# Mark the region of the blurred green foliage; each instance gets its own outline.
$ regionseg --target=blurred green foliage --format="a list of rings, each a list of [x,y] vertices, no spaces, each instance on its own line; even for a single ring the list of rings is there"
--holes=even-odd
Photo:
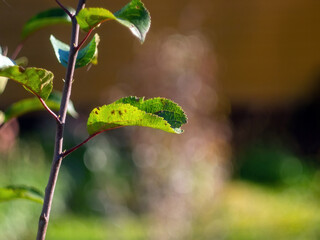
[[[16,185],[28,185],[33,186],[39,189],[44,189],[46,185],[46,179],[49,173],[49,164],[46,160],[46,155],[43,148],[40,143],[31,139],[26,140],[18,140],[14,149],[6,153],[0,153],[0,182],[1,186]],[[0,231],[1,235],[0,239],[23,239],[23,237],[35,232],[38,220],[38,216],[41,209],[41,204],[31,202],[27,200],[17,200],[13,201],[0,203]],[[68,185],[59,185],[57,192],[57,201],[53,208],[58,212],[63,211],[66,207],[61,199],[65,196]],[[67,182],[67,174],[64,170],[62,174],[62,181]]]
[[[293,187],[298,188],[309,187],[311,177],[315,175],[318,168],[316,163],[310,159],[303,159],[292,152],[284,145],[280,143],[276,143],[275,138],[270,141],[264,140],[258,140],[253,143],[247,143],[236,155],[233,162],[235,167],[234,176],[235,178],[249,181],[272,187]]]
[[[318,203],[320,198],[319,189],[320,172],[300,160],[287,150],[280,147],[264,145],[250,147],[241,154],[241,178],[227,182],[211,204],[199,209],[192,219],[190,235],[184,240],[208,240],[215,239],[238,240],[262,240],[266,239],[315,240],[320,238],[320,208]],[[77,154],[71,155],[70,162],[65,161],[57,189],[57,197],[53,207],[56,213],[51,219],[52,223],[48,231],[48,239],[75,239],[79,240],[84,239],[137,240],[150,239],[149,234],[152,227],[150,220],[144,213],[145,209],[137,204],[138,187],[135,183],[136,168],[129,156],[130,149],[126,148],[125,135],[115,137],[111,135],[100,137],[83,149],[85,158],[79,158]],[[0,179],[1,185],[17,184],[31,184],[43,190],[46,183],[49,161],[41,141],[28,138],[24,140],[19,140],[13,150],[1,155]],[[1,239],[12,240],[16,239],[23,240],[34,239],[40,208],[38,204],[22,200],[17,200],[12,202],[5,202],[0,204],[0,225]],[[258,176],[261,172],[266,175],[255,178],[249,178],[251,170]],[[258,159],[266,159],[261,161],[262,167],[256,166]],[[268,159],[273,166],[264,168]],[[244,174],[244,165],[248,172]],[[97,154],[97,149],[103,152]]]
[[[76,216],[72,215],[63,216],[61,219],[56,219],[53,223],[51,228],[48,233],[48,239],[55,240],[65,239],[72,240],[88,240],[86,239],[95,240],[107,239],[124,240],[140,240],[147,239],[146,231],[147,227],[147,223],[143,220],[139,218],[132,218],[130,217],[111,220],[106,220],[101,218],[91,217]]]

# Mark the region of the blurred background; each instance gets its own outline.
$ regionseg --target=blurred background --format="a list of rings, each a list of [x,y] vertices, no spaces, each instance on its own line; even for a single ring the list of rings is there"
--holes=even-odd
[[[65,148],[70,148],[87,138],[85,126],[87,117],[93,107],[110,103],[121,97],[132,95],[150,97],[159,96],[169,98],[180,104],[188,115],[189,123],[184,127],[185,133],[178,136],[151,129],[130,127],[102,134],[64,160],[57,188],[47,239],[178,240],[209,240],[320,239],[320,164],[320,43],[320,0],[251,0],[235,1],[213,0],[144,1],[152,16],[152,26],[145,43],[141,45],[126,29],[113,22],[103,24],[97,31],[101,38],[99,49],[99,65],[77,71],[73,87],[72,99],[79,114],[78,120],[68,117]],[[52,157],[55,124],[46,112],[28,114],[0,129],[0,186],[25,184],[45,189]],[[0,203],[0,239],[13,240],[34,239],[41,205],[23,200]],[[1,0],[0,5],[0,44],[9,48],[9,57],[19,43],[21,27],[29,18],[40,11],[56,6],[55,1],[34,1]],[[55,72],[54,89],[61,90],[65,69],[57,62],[49,40],[50,33],[68,43],[70,26],[56,26],[41,30],[28,39],[20,55],[28,57],[29,66],[42,67]],[[22,88],[11,81],[0,98],[0,110],[6,109],[13,102],[31,96]],[[104,7],[114,12],[126,4],[127,0],[107,1],[88,1],[88,6]],[[64,4],[75,7],[77,0],[64,0]]]

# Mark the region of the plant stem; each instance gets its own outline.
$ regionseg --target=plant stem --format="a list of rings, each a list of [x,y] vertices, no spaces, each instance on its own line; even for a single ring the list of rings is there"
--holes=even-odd
[[[91,135],[85,140],[79,144],[72,148],[64,152],[62,156],[63,156],[63,158],[70,154],[71,153],[79,148],[90,140],[94,137],[101,133],[102,132],[97,132],[99,133],[96,133],[92,135]]]
[[[70,97],[77,55],[79,51],[75,48],[78,44],[79,32],[79,25],[78,25],[75,17],[72,17],[72,32],[71,37],[69,59],[66,74],[59,114],[60,121],[57,121],[57,125],[56,132],[54,154],[49,178],[45,193],[43,208],[40,216],[39,221],[37,240],[44,240],[46,235],[50,214],[54,192],[60,168],[62,160],[63,143],[63,139],[67,109]],[[83,7],[84,9],[86,0],[79,0],[76,15]]]
[[[19,54],[23,47],[25,42],[25,40],[24,40],[19,43],[11,57],[14,61],[15,60]]]
[[[90,140],[96,136],[104,132],[115,129],[123,127],[124,126],[118,126],[120,127],[115,127],[110,129],[104,130],[91,135],[86,139],[82,142],[74,147],[62,153],[62,157],[64,158],[82,146]]]
[[[57,122],[61,123],[61,122],[58,116],[48,107],[46,103],[41,97],[37,96],[43,106],[49,113],[52,117],[56,119]]]
[[[84,38],[79,44],[77,47],[77,50],[81,50],[80,49],[88,38],[94,29],[95,28],[90,29],[89,31]]]
[[[71,19],[73,18],[73,14],[71,14],[69,10],[62,4],[61,4],[59,0],[56,0],[56,2],[65,12]]]

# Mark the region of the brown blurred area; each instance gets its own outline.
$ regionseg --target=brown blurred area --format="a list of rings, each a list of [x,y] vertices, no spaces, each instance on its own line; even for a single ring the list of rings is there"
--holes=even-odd
[[[294,128],[305,120],[298,118],[306,113],[299,111],[303,105],[313,101],[319,93],[320,67],[320,0],[241,0],[196,0],[157,1],[145,0],[152,17],[151,29],[143,46],[131,36],[130,32],[114,23],[103,24],[97,31],[101,37],[99,49],[99,64],[88,69],[81,69],[76,73],[72,97],[77,110],[85,117],[94,106],[112,102],[118,98],[129,95],[152,97],[159,96],[170,98],[181,105],[188,115],[189,122],[183,135],[175,136],[144,129],[134,129],[130,139],[133,160],[138,169],[139,192],[144,193],[139,201],[152,220],[151,239],[186,239],[194,220],[206,214],[206,210],[214,201],[232,172],[231,155],[240,146],[271,130],[279,135],[291,132],[293,127],[298,140],[315,142],[313,138],[304,138],[304,127]],[[61,89],[65,69],[57,63],[48,39],[51,33],[65,42],[69,40],[68,26],[57,26],[39,31],[27,41],[20,55],[28,57],[30,66],[47,68],[55,73],[54,89]],[[0,3],[1,22],[0,44],[9,47],[9,56],[19,42],[19,35],[22,25],[30,16],[50,6],[55,6],[55,1],[26,1],[8,0]],[[14,101],[29,95],[19,86],[10,82],[0,101],[0,107],[4,108]],[[101,6],[114,11],[126,4],[127,0],[116,1],[88,0],[88,6]],[[61,1],[74,7],[76,1]],[[316,146],[312,153],[319,152]],[[311,109],[316,111],[318,105]]]
[[[276,106],[294,103],[307,96],[310,91],[316,84],[320,59],[320,34],[318,30],[320,2],[315,0],[297,0],[269,1],[257,0],[235,1],[212,0],[184,1],[144,1],[152,14],[152,27],[145,45],[140,46],[137,40],[132,38],[127,30],[118,26],[114,23],[103,25],[98,31],[101,36],[101,42],[99,56],[100,64],[88,72],[84,70],[77,74],[73,94],[77,107],[86,108],[88,104],[106,101],[105,94],[111,84],[126,81],[134,87],[134,82],[127,79],[122,79],[121,74],[124,64],[128,65],[132,64],[136,53],[146,50],[149,39],[162,34],[173,32],[184,35],[195,33],[201,34],[215,51],[217,64],[211,67],[217,69],[218,79],[223,93],[232,104],[243,104],[251,106]],[[1,44],[9,46],[9,55],[18,43],[21,26],[30,16],[48,7],[48,5],[55,6],[55,1],[27,1],[7,0],[8,5],[1,1],[1,17],[7,21],[1,21],[0,25],[1,29],[0,40]],[[56,61],[48,39],[51,32],[64,41],[69,40],[68,27],[63,26],[46,29],[39,32],[30,38],[20,55],[28,56],[30,66],[46,67],[56,73],[55,86],[59,90],[64,74],[64,70]],[[3,108],[14,99],[19,98],[24,91],[11,83],[7,92],[2,98],[0,104]],[[102,6],[114,11],[124,5],[126,1],[88,1],[88,6]],[[70,6],[75,5],[75,1],[63,1]],[[10,90],[14,91],[18,94],[11,95]],[[142,68],[136,71],[144,72]]]

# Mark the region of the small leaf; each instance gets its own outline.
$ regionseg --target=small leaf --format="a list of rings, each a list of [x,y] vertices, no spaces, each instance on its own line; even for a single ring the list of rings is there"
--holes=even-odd
[[[14,61],[7,57],[0,54],[0,69],[6,68],[12,66],[16,65]]]
[[[76,17],[77,21],[80,26],[81,29],[87,32],[91,29],[96,27],[103,22],[109,20],[116,20],[116,18],[113,13],[112,14],[109,10],[102,8],[85,8],[80,11]]]
[[[115,20],[121,24],[129,28],[134,35],[139,38],[141,42],[144,42],[146,35],[149,30],[151,24],[151,20],[150,15],[148,11],[140,0],[133,0],[120,10],[113,14],[109,10],[101,8],[85,8],[80,11],[76,17],[81,29],[85,31],[89,31],[91,29],[99,26],[99,24],[108,20]]]
[[[0,49],[0,69],[1,69],[16,65],[14,61],[7,57],[2,55],[3,52],[1,46]],[[4,77],[0,77],[0,94],[2,94],[5,89],[5,88],[7,84],[8,78]]]
[[[186,116],[180,106],[170,100],[163,98],[155,98],[144,101],[144,98],[130,97],[125,97],[111,104],[96,108],[91,112],[87,124],[87,129],[90,135],[103,131],[122,126],[141,126],[154,128],[173,133],[182,133],[181,126],[187,122]]]
[[[7,84],[8,78],[4,77],[0,77],[0,95],[3,93]]]
[[[5,114],[1,111],[0,112],[0,129],[4,123],[5,118]]]
[[[141,40],[141,42],[144,42],[145,38],[146,35],[149,30],[151,24],[151,20],[150,15],[147,9],[145,8],[143,3],[139,0],[133,0],[123,8],[114,14],[117,18],[118,22],[119,22],[130,29],[133,34]]]
[[[20,58],[16,59],[15,60],[16,65],[18,65],[24,68],[25,68],[27,67],[29,62],[28,59],[29,58],[23,57],[18,57]]]
[[[98,46],[100,39],[98,34],[95,34],[93,38],[88,45],[79,51],[77,58],[76,64],[76,68],[79,68],[87,65],[92,62],[97,64]],[[50,40],[55,52],[55,54],[59,62],[65,67],[67,67],[69,55],[70,47],[66,44],[62,42],[57,39],[52,35],[51,34]]]
[[[43,194],[38,190],[32,187],[20,186],[9,186],[5,188],[0,188],[0,202],[3,201],[8,201],[18,199],[26,199],[39,203],[43,204]]]
[[[30,99],[25,99],[17,102],[13,104],[8,108],[5,110],[4,115],[4,123],[7,122],[13,118],[19,117],[27,113],[36,111],[41,110],[45,110],[43,106],[40,102],[38,98],[28,98]],[[57,92],[52,92],[48,99],[45,101],[48,107],[52,110],[54,110],[59,111],[60,107],[61,97],[62,97],[61,93]],[[70,115],[75,118],[77,118],[78,114],[75,109],[73,104],[70,100],[69,103],[68,108],[67,110]]]
[[[53,25],[60,24],[70,24],[71,20],[67,13],[62,9],[60,8],[53,8],[45,11],[41,12],[34,16],[29,20],[27,22],[23,27],[21,36],[23,40],[29,36],[29,35],[42,28]],[[69,11],[74,13],[75,11],[74,9],[70,8],[68,8]]]
[[[13,66],[1,69],[0,70],[0,77],[5,77],[13,80],[23,85],[25,89],[42,98],[45,100],[47,99],[51,92],[53,87],[53,76],[52,72],[39,68],[27,68],[25,69],[21,67],[17,66]]]

